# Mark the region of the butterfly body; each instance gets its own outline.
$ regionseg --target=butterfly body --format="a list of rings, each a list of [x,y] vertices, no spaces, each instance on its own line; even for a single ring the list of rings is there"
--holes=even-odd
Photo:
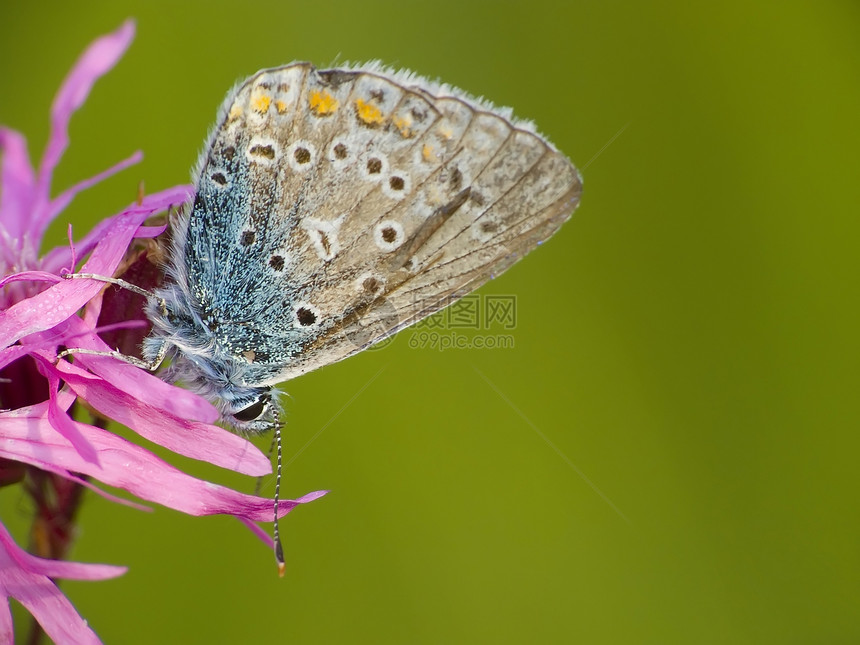
[[[556,231],[578,205],[582,181],[574,166],[526,123],[448,87],[374,66],[319,71],[307,63],[295,63],[255,74],[227,96],[196,171],[196,197],[174,223],[167,271],[169,280],[148,307],[154,330],[143,349],[150,360],[161,351],[171,357],[173,376],[218,403],[225,421],[242,432],[261,432],[276,425],[280,409],[273,385],[356,353],[451,303],[500,273]]]

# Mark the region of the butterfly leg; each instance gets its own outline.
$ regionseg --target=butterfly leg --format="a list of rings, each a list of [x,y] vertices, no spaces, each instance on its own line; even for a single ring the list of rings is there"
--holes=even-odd
[[[61,351],[57,355],[58,360],[67,356],[78,354],[97,356],[109,356],[152,372],[158,369],[166,355],[167,347],[166,343],[162,342],[157,355],[152,361],[148,361],[116,351],[103,351],[72,347]]]
[[[154,299],[157,297],[151,292],[119,278],[117,278],[90,273],[70,273],[60,276],[66,279],[91,279],[116,285],[143,296],[149,299]],[[161,298],[162,309],[167,306]]]
[[[57,360],[73,354],[82,354],[98,356],[109,356],[144,369],[154,372],[162,363],[167,353],[167,344],[162,341],[156,355],[153,360],[149,361],[124,354],[118,351],[104,351],[81,348],[67,348],[57,354]],[[162,298],[157,298],[154,293],[121,279],[90,273],[71,273],[61,276],[66,279],[91,279],[116,285],[150,299],[157,299],[162,313],[166,314],[166,301]]]

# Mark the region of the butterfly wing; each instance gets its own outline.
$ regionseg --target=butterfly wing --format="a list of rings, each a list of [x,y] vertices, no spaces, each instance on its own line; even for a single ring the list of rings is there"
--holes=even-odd
[[[559,229],[578,205],[582,181],[575,167],[527,124],[445,86],[436,86],[416,76],[374,68],[318,70],[305,62],[257,73],[228,97],[198,171],[197,200],[190,216],[184,245],[191,293],[197,294],[212,325],[227,330],[232,355],[270,367],[260,372],[258,385],[273,384],[347,357],[446,306],[496,276]]]

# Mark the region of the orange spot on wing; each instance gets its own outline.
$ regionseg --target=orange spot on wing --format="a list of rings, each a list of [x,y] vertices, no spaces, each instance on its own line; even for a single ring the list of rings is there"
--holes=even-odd
[[[436,155],[432,146],[428,144],[424,144],[422,150],[422,156],[424,161],[431,162],[438,162],[438,156]]]
[[[414,134],[411,128],[412,122],[411,118],[408,116],[401,116],[393,119],[393,123],[398,129],[401,135],[405,138],[411,138]]]
[[[326,91],[313,90],[310,95],[309,100],[310,108],[312,112],[319,116],[327,116],[335,113],[339,106],[339,101]]]
[[[271,97],[267,95],[260,95],[254,99],[253,98],[252,105],[254,111],[260,114],[265,114],[268,110],[271,103]]]
[[[381,111],[378,107],[359,98],[355,102],[357,117],[363,122],[368,125],[380,125],[385,121]]]

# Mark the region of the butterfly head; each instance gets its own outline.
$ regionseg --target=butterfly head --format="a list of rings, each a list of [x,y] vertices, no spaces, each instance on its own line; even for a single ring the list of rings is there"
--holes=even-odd
[[[219,398],[219,404],[223,420],[239,433],[246,434],[260,434],[271,430],[279,424],[280,406],[276,398],[278,392],[268,387],[261,388],[243,388],[240,396],[236,398]]]

